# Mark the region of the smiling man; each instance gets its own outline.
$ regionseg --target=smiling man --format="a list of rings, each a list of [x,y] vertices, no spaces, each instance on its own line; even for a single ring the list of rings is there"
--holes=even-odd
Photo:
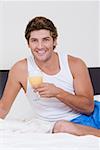
[[[97,136],[100,136],[100,121],[94,116],[98,116],[100,104],[96,102],[94,104],[93,95],[93,90],[89,75],[87,68],[85,64],[81,59],[68,55],[66,51],[62,51],[56,52],[54,50],[57,44],[57,37],[58,35],[57,30],[52,21],[44,17],[39,16],[32,19],[28,24],[25,31],[25,37],[27,41],[29,47],[31,51],[31,56],[27,58],[17,62],[10,71],[7,83],[2,97],[0,103],[0,117],[5,118],[11,107],[14,101],[14,100],[21,88],[24,90],[27,97],[31,103],[35,113],[36,118],[41,124],[40,128],[45,125],[45,132],[53,132],[51,133],[63,132],[78,135],[85,135],[89,134]],[[40,72],[43,79],[43,82],[36,87],[32,86],[29,81],[28,78],[30,75],[35,76],[36,72]],[[38,93],[38,98],[37,96]],[[46,129],[47,126],[47,131]]]

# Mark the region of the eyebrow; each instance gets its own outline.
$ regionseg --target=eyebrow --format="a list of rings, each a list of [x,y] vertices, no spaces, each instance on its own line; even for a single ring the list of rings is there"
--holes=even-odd
[[[46,39],[44,38],[48,39],[51,37],[45,37],[42,39]]]
[[[41,39],[49,39],[51,37],[44,37]],[[39,38],[31,37],[30,40],[34,39],[38,39]]]

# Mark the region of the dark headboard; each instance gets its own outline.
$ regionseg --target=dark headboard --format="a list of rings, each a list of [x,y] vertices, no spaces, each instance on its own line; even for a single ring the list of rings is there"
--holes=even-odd
[[[2,95],[4,90],[5,86],[8,76],[9,70],[0,70],[0,99]]]
[[[87,69],[89,70],[89,72],[93,87],[94,91],[94,95],[99,95],[100,93],[100,67],[91,67]],[[7,79],[9,71],[10,70],[0,70],[0,99],[1,97],[3,92]]]
[[[91,68],[92,67],[88,68],[90,76],[92,83],[94,91],[94,95],[100,95],[100,67],[93,67]]]

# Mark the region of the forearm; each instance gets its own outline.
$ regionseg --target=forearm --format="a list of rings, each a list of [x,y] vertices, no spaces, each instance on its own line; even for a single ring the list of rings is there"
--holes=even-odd
[[[6,109],[5,110],[2,103],[0,103],[0,118],[4,119],[6,116],[8,112]]]
[[[55,124],[54,128],[53,129],[53,133],[64,132],[62,133],[67,133],[79,136],[89,135],[93,135],[99,137],[100,137],[100,130],[98,129],[87,126],[82,125],[70,122],[63,120],[59,120],[61,121],[57,121]]]
[[[76,132],[80,134],[81,135],[93,135],[99,137],[100,137],[100,130],[98,129],[87,126],[80,125],[78,124],[74,124],[73,122],[74,127],[75,125],[76,131]]]
[[[87,114],[88,115],[93,111],[94,107],[93,100],[91,100],[84,96],[78,95],[74,95],[67,92],[61,89],[59,89],[59,91],[57,95],[56,94],[56,98],[57,98],[64,103],[73,109],[81,113]]]

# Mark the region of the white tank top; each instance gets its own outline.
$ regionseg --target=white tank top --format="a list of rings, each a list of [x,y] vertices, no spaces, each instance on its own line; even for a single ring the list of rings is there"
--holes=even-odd
[[[70,120],[75,118],[80,115],[80,114],[75,111],[71,108],[62,102],[58,99],[54,97],[52,98],[42,98],[38,96],[37,95],[32,88],[28,80],[27,81],[27,88],[26,95],[30,102],[33,110],[36,116],[44,120],[51,121],[55,121],[64,119],[69,121]],[[40,70],[38,66],[36,64],[33,56],[32,55],[27,58],[28,71],[28,75],[34,75],[35,73],[35,71],[39,71],[43,78],[43,82],[46,82],[55,84],[56,86],[61,88],[70,93],[74,94],[73,82],[73,78],[69,68],[67,57],[67,55],[66,51],[62,51],[64,52],[57,52],[59,57],[60,66],[60,70],[57,74],[53,75],[49,75]]]

